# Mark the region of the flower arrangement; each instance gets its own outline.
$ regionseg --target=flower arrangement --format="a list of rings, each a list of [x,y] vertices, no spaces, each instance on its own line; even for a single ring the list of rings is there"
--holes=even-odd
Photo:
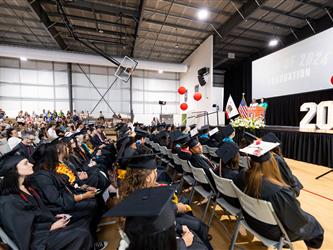
[[[252,130],[261,128],[265,126],[264,120],[260,118],[250,117],[240,117],[240,116],[235,119],[231,119],[230,124],[235,128],[241,128],[250,129]]]
[[[71,185],[73,185],[73,182],[74,184],[76,178],[72,170],[67,166],[63,163],[59,162],[56,167],[56,173],[65,175],[70,179],[68,179]]]

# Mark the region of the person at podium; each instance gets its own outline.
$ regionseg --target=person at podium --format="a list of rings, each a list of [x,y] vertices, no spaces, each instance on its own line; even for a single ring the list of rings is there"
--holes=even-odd
[[[250,107],[254,107],[258,106],[258,103],[255,98],[253,98],[251,104],[250,102]]]

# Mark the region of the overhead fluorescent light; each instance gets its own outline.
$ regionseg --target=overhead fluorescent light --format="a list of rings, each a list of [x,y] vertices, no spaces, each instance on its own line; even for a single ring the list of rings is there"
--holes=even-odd
[[[161,74],[163,73],[163,70],[158,70],[158,73]]]
[[[25,57],[20,57],[20,60],[22,61],[26,61],[29,60]]]

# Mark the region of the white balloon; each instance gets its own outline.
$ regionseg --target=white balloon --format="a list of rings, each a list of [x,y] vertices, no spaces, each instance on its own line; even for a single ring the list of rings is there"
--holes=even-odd
[[[333,101],[323,101],[319,103],[317,107],[317,119],[316,124],[319,129],[328,130],[329,130],[333,128]]]
[[[316,129],[316,124],[310,123],[312,119],[313,119],[316,114],[317,110],[317,104],[313,102],[308,102],[310,103],[305,103],[300,107],[300,111],[306,111],[308,112],[300,122],[300,128],[312,129]]]

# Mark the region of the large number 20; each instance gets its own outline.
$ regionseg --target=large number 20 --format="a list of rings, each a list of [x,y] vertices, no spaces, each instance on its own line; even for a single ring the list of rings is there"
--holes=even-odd
[[[300,107],[300,111],[306,111],[308,112],[301,121],[300,124],[300,128],[315,129],[317,126],[319,129],[328,130],[333,129],[333,101],[324,101],[318,104],[314,103],[315,102],[305,103]],[[314,117],[317,113],[316,124],[311,124],[310,122]]]

